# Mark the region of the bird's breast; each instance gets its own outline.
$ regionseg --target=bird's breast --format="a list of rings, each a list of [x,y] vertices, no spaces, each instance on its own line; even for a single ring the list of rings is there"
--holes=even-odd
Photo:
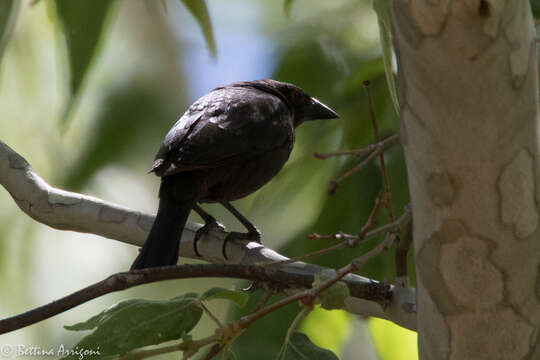
[[[202,202],[211,202],[232,201],[246,196],[254,192],[268,182],[276,175],[286,162],[292,149],[292,143],[283,146],[251,159],[230,165],[207,170],[205,178],[207,191],[204,196],[199,200]]]

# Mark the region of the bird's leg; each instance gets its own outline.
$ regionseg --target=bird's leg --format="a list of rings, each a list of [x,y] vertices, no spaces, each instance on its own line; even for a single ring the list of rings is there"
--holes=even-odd
[[[205,224],[200,228],[196,232],[194,237],[193,246],[194,251],[197,256],[202,257],[199,252],[197,246],[198,242],[202,236],[208,234],[212,229],[217,228],[223,228],[223,226],[217,222],[215,218],[202,209],[198,204],[193,205],[193,210],[204,220]]]
[[[223,254],[226,259],[225,248],[228,241],[232,239],[238,239],[245,240],[254,241],[261,244],[261,234],[259,230],[247,219],[235,208],[228,202],[221,202],[222,205],[238,219],[238,221],[249,231],[246,233],[234,232],[230,232],[224,242],[223,247]]]

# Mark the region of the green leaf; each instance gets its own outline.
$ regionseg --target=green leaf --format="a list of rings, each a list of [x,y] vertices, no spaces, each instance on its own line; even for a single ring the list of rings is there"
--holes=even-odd
[[[212,56],[215,57],[217,52],[216,45],[211,22],[208,9],[205,0],[181,0],[182,2],[197,21],[202,30],[205,39]]]
[[[329,350],[318,347],[313,344],[305,334],[298,332],[294,332],[291,336],[289,342],[285,346],[279,357],[279,360],[304,360],[308,359],[327,360],[338,360],[337,356]]]
[[[159,344],[163,342],[178,339],[191,331],[199,321],[203,312],[197,304],[199,294],[189,293],[166,301],[134,299],[121,302],[93,317],[84,322],[65,327],[66,329],[76,331],[96,329],[73,347],[76,349],[99,350],[99,356],[121,355],[140,347]],[[67,358],[77,358],[74,354],[73,357],[68,356]]]
[[[249,299],[249,295],[246,292],[230,290],[222,288],[216,288],[211,289],[207,291],[201,296],[201,300],[206,300],[223,299],[232,301],[240,307],[244,307],[247,303]]]
[[[286,17],[289,17],[290,15],[291,10],[293,3],[294,0],[284,0],[284,10]]]
[[[373,0],[373,7],[377,15],[382,51],[383,61],[386,77],[388,87],[396,113],[399,114],[399,104],[394,74],[393,75],[392,56],[392,50],[391,27],[390,17],[389,0]]]
[[[317,305],[301,323],[298,330],[307,335],[312,342],[333,352],[339,357],[345,343],[351,338],[353,328],[351,319],[355,316],[350,316],[345,310],[338,310],[326,311]]]
[[[18,16],[20,5],[20,1],[12,0],[0,0],[0,59],[4,51],[11,36],[12,31],[16,22]]]
[[[350,296],[350,292],[348,286],[342,281],[338,281],[318,295],[318,299],[321,301],[321,307],[327,310],[340,309],[344,308],[345,304],[345,299]],[[335,277],[336,275],[336,271],[331,269],[327,269],[315,274],[314,278],[313,287],[319,286],[322,283]]]
[[[373,317],[368,319],[368,324],[375,347],[381,359],[390,360],[418,360],[418,345],[417,333],[399,326],[389,321]]]
[[[55,0],[55,4],[58,21],[62,24],[61,28],[64,34],[67,48],[70,71],[70,97],[61,120],[62,126],[66,126],[75,105],[85,79],[100,46],[107,13],[113,1],[109,0],[76,1],[68,0]]]

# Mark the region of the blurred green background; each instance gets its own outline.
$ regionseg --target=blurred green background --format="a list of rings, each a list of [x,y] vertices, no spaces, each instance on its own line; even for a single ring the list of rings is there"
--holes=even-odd
[[[156,210],[159,179],[146,173],[166,132],[193,101],[215,87],[235,81],[269,77],[295,83],[336,110],[342,116],[339,120],[311,122],[298,129],[295,148],[287,165],[273,181],[258,192],[236,204],[261,230],[265,244],[288,256],[296,256],[329,245],[328,240],[306,240],[307,233],[359,232],[382,185],[377,161],[342,183],[335,195],[328,196],[328,182],[357,164],[354,158],[314,159],[313,153],[362,147],[374,141],[362,81],[371,80],[380,134],[384,137],[397,132],[398,124],[384,77],[377,22],[369,0],[293,1],[287,17],[281,0],[212,0],[206,2],[211,19],[200,17],[197,1],[166,0],[94,1],[15,1],[19,14],[0,63],[0,138],[26,158],[44,179],[54,186],[91,195],[150,213]],[[127,270],[138,250],[134,247],[92,235],[57,231],[33,221],[19,210],[6,191],[0,191],[0,317],[5,317],[39,306],[100,280],[113,273]],[[344,312],[316,309],[299,327],[318,345],[332,350],[342,359],[416,360],[416,335],[385,321],[352,316]],[[0,344],[23,344],[45,348],[74,345],[82,335],[64,330],[61,326],[82,321],[121,300],[132,298],[166,299],[189,291],[202,291],[214,286],[238,289],[246,284],[230,280],[195,279],[152,284],[104,296],[51,319],[0,337]],[[288,327],[300,309],[293,304],[256,323],[238,339],[233,350],[238,359],[275,359]],[[394,214],[399,217],[408,201],[405,164],[400,146],[394,146],[386,155]],[[388,252],[371,261],[360,273],[376,279],[394,281],[393,253]],[[353,250],[342,250],[311,261],[323,265],[339,268],[377,242],[373,240]],[[243,229],[218,205],[205,207],[231,230]],[[223,319],[231,319],[242,313],[223,304],[211,308]],[[195,337],[207,335],[215,325],[206,319],[196,328]],[[379,211],[379,225],[387,221],[384,211]],[[163,355],[159,359],[171,359],[178,355]]]

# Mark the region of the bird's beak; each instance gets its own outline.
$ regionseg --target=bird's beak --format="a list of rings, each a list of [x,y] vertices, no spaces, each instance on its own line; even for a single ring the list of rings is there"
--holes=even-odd
[[[315,98],[311,97],[311,102],[305,109],[305,121],[323,119],[328,119],[339,118],[339,115],[332,109]]]

